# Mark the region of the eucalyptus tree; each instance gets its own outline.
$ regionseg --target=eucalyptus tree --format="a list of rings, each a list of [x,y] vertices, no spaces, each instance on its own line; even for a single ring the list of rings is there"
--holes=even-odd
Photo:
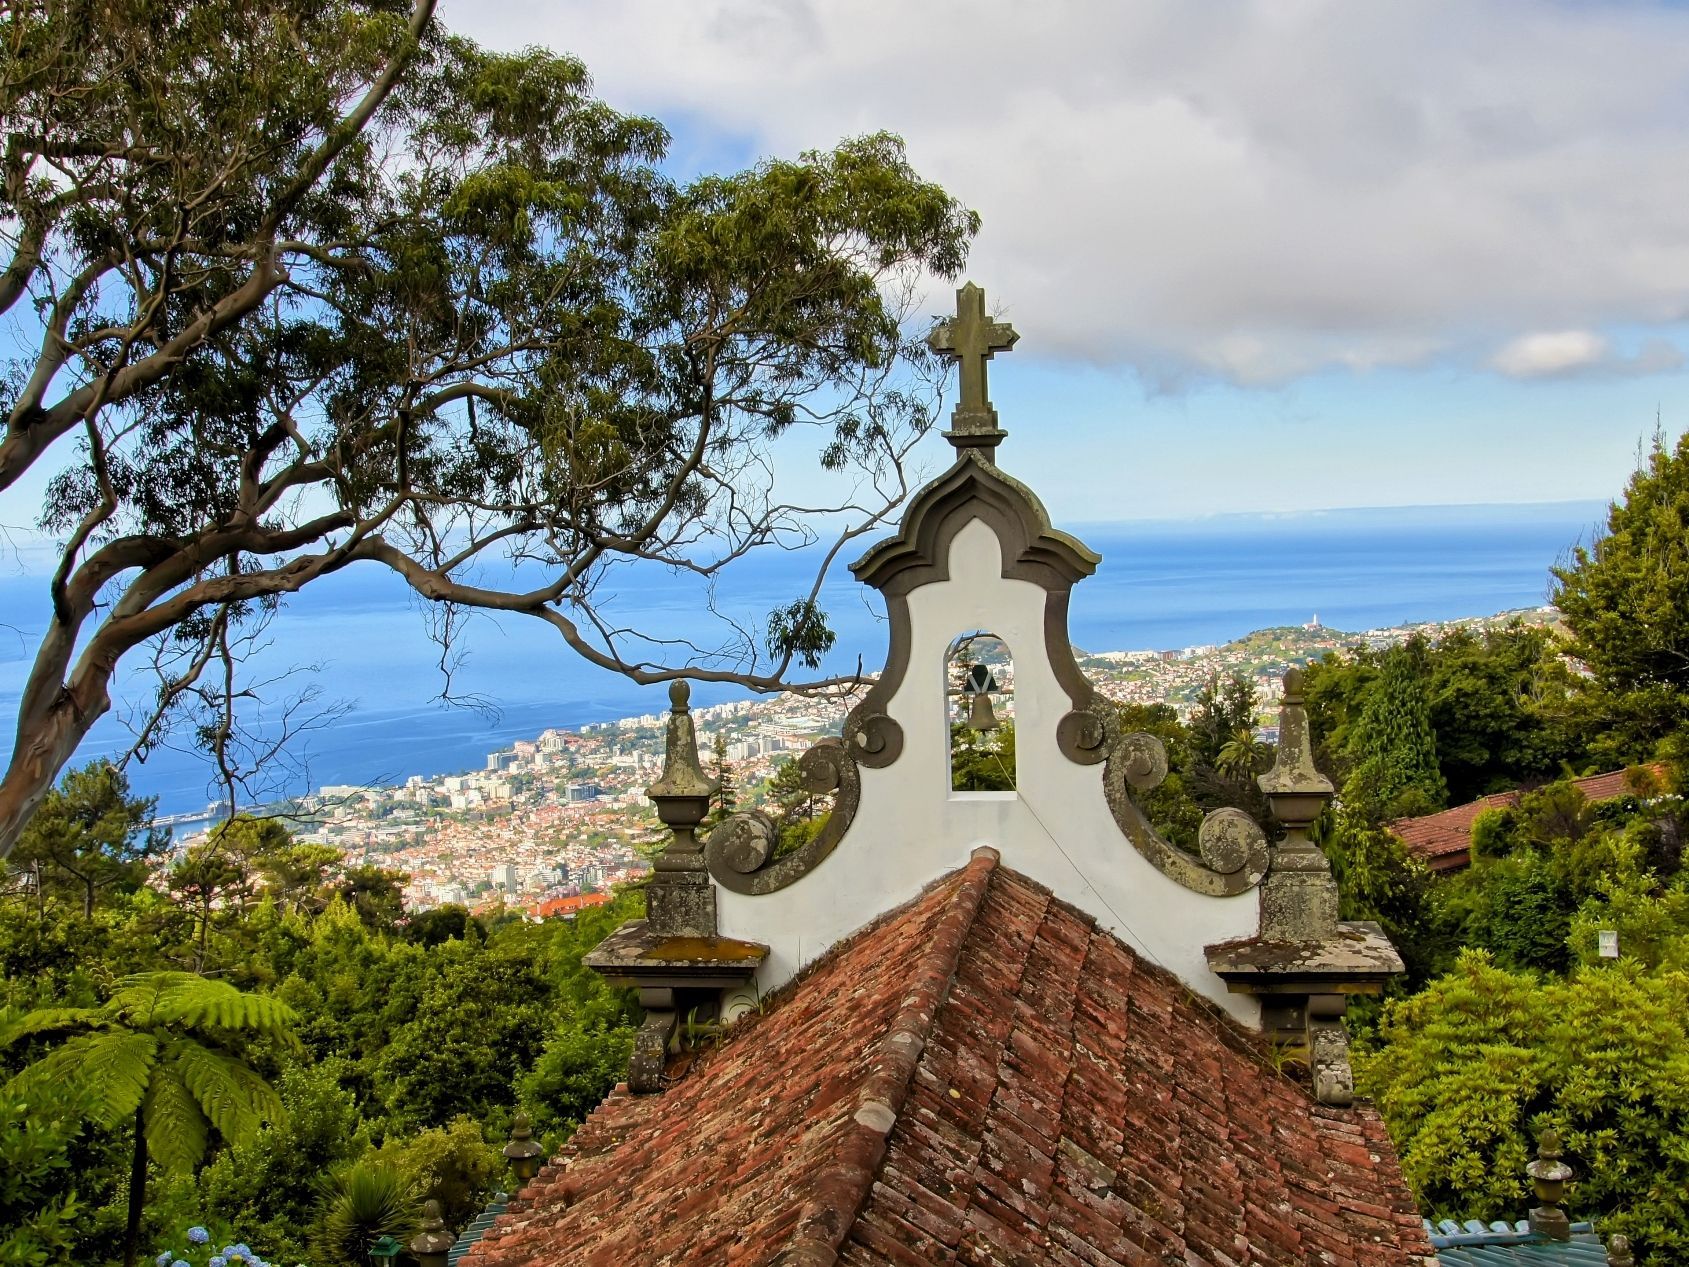
[[[9,138],[0,168],[0,307],[22,334],[3,380],[0,492],[52,470],[39,522],[61,542],[0,794],[0,857],[94,721],[112,707],[113,674],[124,660],[157,673],[157,699],[133,719],[139,756],[187,724],[230,786],[277,753],[242,727],[241,651],[287,595],[356,563],[391,569],[427,602],[447,643],[466,609],[487,608],[546,621],[576,654],[646,684],[685,675],[769,690],[814,681],[832,634],[817,603],[819,575],[760,628],[732,624],[721,646],[699,647],[627,628],[604,597],[603,577],[616,565],[671,567],[710,579],[762,546],[810,540],[821,522],[842,541],[877,524],[902,500],[908,447],[930,422],[930,382],[903,325],[919,277],[959,272],[978,219],[912,169],[897,138],[879,134],[735,174],[676,181],[664,170],[665,129],[596,101],[581,63],[547,50],[493,53],[440,29],[428,0],[9,0],[0,39],[0,108]],[[770,441],[793,428],[811,429],[820,466],[840,473],[835,504],[800,505],[774,480]]]

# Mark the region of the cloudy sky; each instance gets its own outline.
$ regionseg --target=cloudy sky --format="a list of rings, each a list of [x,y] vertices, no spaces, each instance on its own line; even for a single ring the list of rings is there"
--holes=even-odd
[[[1342,506],[1609,498],[1618,492],[1657,413],[1673,435],[1689,424],[1689,12],[1640,4],[1534,4],[1479,0],[1381,5],[1312,0],[1227,4],[770,0],[445,0],[446,23],[494,47],[546,44],[582,57],[612,105],[659,116],[672,129],[678,171],[726,170],[883,128],[903,135],[915,166],[980,212],[985,223],[968,271],[1023,336],[1012,357],[994,362],[992,393],[1011,435],[1002,460],[1041,489],[1059,518],[1090,519]]]

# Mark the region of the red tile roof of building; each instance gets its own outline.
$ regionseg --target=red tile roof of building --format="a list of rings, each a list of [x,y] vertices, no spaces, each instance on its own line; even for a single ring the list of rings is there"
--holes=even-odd
[[[538,918],[545,919],[576,914],[585,909],[606,904],[613,900],[613,895],[606,893],[590,893],[542,900],[530,912]]]
[[[1375,1110],[1325,1108],[1272,1065],[1263,1043],[1077,911],[980,850],[971,864],[831,951],[656,1097],[614,1092],[463,1261],[464,1267],[514,1267],[518,1264],[779,1264],[783,1267],[908,1265],[1323,1264],[1329,1267],[1399,1267],[1430,1260],[1431,1248]]]
[[[1433,869],[1450,869],[1466,865],[1469,861],[1471,828],[1474,820],[1484,809],[1509,807],[1518,804],[1525,788],[1490,795],[1434,814],[1396,820],[1388,826],[1411,851],[1428,862]],[[1571,780],[1589,802],[1600,802],[1627,794],[1627,769]],[[1655,764],[1644,768],[1656,782],[1664,777],[1664,766]]]

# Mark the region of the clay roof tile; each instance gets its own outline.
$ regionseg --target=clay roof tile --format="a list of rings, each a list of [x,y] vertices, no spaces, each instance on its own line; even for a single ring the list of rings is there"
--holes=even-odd
[[[656,1097],[614,1092],[518,1202],[462,1260],[464,1267],[513,1267],[517,1264],[776,1264],[787,1267],[1018,1263],[1031,1267],[1152,1263],[1305,1263],[1344,1267],[1409,1267],[1432,1252],[1374,1109],[1327,1109],[1275,1068],[1260,1041],[1083,915],[981,850],[971,863],[828,953]]]

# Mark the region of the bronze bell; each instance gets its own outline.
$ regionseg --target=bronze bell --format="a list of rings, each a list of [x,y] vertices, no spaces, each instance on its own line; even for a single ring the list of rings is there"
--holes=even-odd
[[[984,664],[974,664],[968,675],[966,688],[971,692],[971,699],[968,722],[970,728],[978,732],[986,732],[1001,728],[991,703],[990,696],[998,687],[993,675]]]

